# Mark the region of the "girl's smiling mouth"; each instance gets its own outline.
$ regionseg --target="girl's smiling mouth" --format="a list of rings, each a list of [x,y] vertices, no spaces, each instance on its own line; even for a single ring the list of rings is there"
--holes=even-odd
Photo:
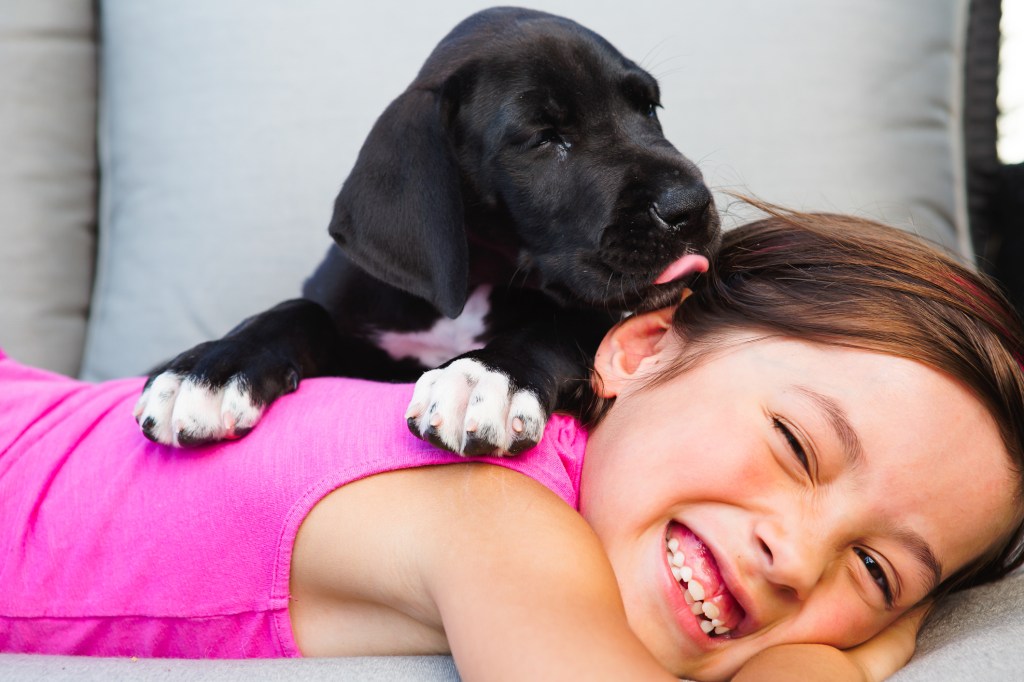
[[[726,638],[735,631],[746,615],[744,610],[728,588],[710,548],[689,529],[673,521],[669,523],[665,535],[665,555],[668,568],[681,593],[692,619],[689,623],[697,625],[705,640]],[[680,614],[683,625],[687,625],[685,614]],[[692,627],[684,628],[692,631]]]

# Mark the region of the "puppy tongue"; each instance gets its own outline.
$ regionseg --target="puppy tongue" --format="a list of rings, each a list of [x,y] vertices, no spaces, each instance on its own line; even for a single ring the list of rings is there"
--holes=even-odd
[[[702,273],[707,271],[709,267],[709,263],[706,257],[698,254],[686,254],[669,265],[655,280],[654,284],[664,284],[694,273]]]

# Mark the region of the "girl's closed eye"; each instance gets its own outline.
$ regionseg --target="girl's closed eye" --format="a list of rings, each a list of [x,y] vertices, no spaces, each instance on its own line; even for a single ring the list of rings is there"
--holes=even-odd
[[[794,456],[809,476],[813,477],[811,459],[807,451],[801,442],[794,434],[790,427],[779,417],[772,417],[773,427],[781,433],[785,439]]]
[[[855,547],[853,551],[864,566],[872,580],[882,593],[887,609],[893,608],[895,601],[894,591],[891,583],[882,565],[877,559],[862,548]]]

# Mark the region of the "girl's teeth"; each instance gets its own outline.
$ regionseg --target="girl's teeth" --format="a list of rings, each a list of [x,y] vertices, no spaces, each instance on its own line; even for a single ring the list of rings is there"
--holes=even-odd
[[[703,601],[705,597],[705,589],[699,581],[693,580],[693,569],[685,565],[685,555],[679,551],[679,542],[675,537],[666,542],[667,557],[673,576],[684,588],[683,593],[685,601],[690,607],[692,614],[698,617],[699,626],[705,634],[721,635],[730,632],[730,628],[726,627],[719,618],[721,614],[720,609],[714,604]]]

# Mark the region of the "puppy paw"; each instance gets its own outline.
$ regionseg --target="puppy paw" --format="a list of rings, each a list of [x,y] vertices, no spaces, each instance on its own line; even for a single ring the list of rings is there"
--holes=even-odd
[[[287,356],[273,349],[228,339],[203,343],[181,354],[151,375],[133,411],[136,420],[145,436],[154,442],[180,447],[196,446],[218,441],[243,437],[258,423],[266,407],[282,395],[296,390],[300,377],[297,367]]]
[[[406,415],[408,425],[413,434],[443,449],[467,456],[518,454],[536,445],[541,440],[547,417],[537,397],[531,390],[515,388],[509,376],[474,359],[462,357],[443,368],[426,372],[416,384]]]
[[[166,371],[155,376],[147,385],[135,406],[134,415],[144,435],[153,442],[180,447],[190,447],[228,439],[240,438],[254,427],[263,414],[264,406],[255,401],[246,381],[239,375],[232,376],[225,384],[219,386],[172,371]]]

